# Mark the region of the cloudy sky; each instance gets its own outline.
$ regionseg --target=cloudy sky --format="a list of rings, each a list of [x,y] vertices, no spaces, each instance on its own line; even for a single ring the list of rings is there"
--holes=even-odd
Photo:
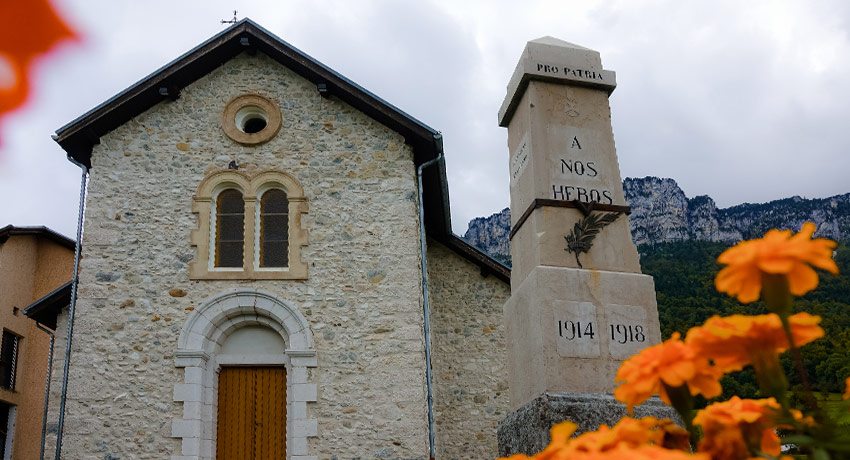
[[[624,0],[620,1],[300,0],[249,1],[245,0],[53,0],[55,6],[84,39],[61,47],[60,52],[37,66],[37,89],[26,107],[0,120],[0,225],[46,225],[72,237],[75,233],[80,174],[49,136],[58,128],[221,30],[234,8],[278,36],[444,134],[454,231],[462,234],[471,218],[496,212],[508,205],[506,130],[497,127],[497,111],[505,95],[505,88],[526,41],[548,35],[601,51],[604,68],[616,71],[619,86],[610,98],[616,144],[622,173],[626,177],[660,176],[674,178],[689,197],[708,194],[723,208],[744,202],[761,202],[797,195],[814,198],[850,192],[850,3],[842,0],[806,1],[736,1]]]

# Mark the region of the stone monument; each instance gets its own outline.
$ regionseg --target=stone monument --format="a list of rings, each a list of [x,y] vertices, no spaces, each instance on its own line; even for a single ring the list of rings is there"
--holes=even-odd
[[[511,79],[499,115],[499,125],[508,128],[511,213],[512,296],[504,307],[510,397],[512,410],[499,427],[500,454],[535,453],[547,445],[551,425],[567,419],[578,423],[581,431],[594,430],[602,423],[612,424],[625,414],[625,407],[612,398],[616,373],[622,361],[644,348],[661,342],[653,278],[641,273],[638,254],[630,234],[628,215],[613,137],[608,97],[616,87],[615,72],[603,69],[599,52],[549,37],[528,42]],[[655,399],[636,409],[636,415],[674,416],[674,411]]]

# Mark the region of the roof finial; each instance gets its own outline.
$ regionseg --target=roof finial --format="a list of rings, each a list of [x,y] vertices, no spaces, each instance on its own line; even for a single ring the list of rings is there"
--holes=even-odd
[[[220,20],[221,24],[235,24],[237,21],[238,23],[237,14],[237,10],[233,10],[233,19],[231,20]]]

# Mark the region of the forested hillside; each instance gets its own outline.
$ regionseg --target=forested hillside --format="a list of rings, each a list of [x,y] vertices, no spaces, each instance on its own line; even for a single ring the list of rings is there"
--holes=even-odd
[[[714,278],[721,267],[715,262],[717,257],[730,244],[704,241],[683,241],[639,246],[643,271],[655,278],[659,314],[663,338],[668,338],[675,330],[685,334],[689,328],[702,323],[712,315],[751,314],[767,313],[762,303],[742,305],[733,298],[717,292],[714,288]],[[796,311],[806,311],[823,317],[822,325],[827,336],[801,348],[809,377],[817,391],[844,392],[844,378],[850,375],[850,247],[846,242],[840,244],[836,252],[836,258],[841,274],[836,276],[821,271],[821,282],[818,288],[796,303]],[[734,381],[727,380],[723,386],[730,391],[754,395],[756,387],[754,377],[749,370],[736,375]],[[783,356],[783,361],[792,384],[800,384],[788,356]]]

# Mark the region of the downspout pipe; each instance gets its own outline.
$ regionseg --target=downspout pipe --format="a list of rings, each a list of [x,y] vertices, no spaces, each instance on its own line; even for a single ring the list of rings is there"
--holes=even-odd
[[[429,451],[431,460],[436,459],[435,438],[435,424],[431,358],[430,315],[430,308],[429,301],[426,244],[425,218],[423,202],[423,170],[428,167],[434,165],[443,160],[443,154],[442,135],[438,133],[433,136],[438,150],[437,157],[420,165],[417,170],[418,184],[420,239],[423,305],[426,372],[427,402],[429,431]]]
[[[85,205],[85,200],[88,177],[88,168],[84,165],[70,158],[68,159],[82,168],[79,207],[79,212],[77,229],[74,264],[73,280],[71,292],[65,353],[62,386],[60,400],[58,430],[56,445],[55,460],[61,460],[61,454],[68,380],[69,376],[69,369],[75,312],[76,301],[77,299],[79,267],[81,248],[81,240],[83,228]]]
[[[42,428],[40,444],[40,454],[39,459],[44,460],[44,455],[49,401],[49,393],[52,374],[52,369],[55,339],[55,335],[51,330],[44,327],[36,320],[36,327],[41,330],[47,333],[50,337],[49,353],[47,365],[47,372],[45,388],[43,415]]]

